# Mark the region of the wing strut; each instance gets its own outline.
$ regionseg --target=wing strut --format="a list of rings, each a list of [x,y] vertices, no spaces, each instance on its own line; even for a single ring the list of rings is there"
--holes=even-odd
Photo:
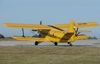
[[[22,28],[22,37],[25,37],[24,32],[24,28]]]

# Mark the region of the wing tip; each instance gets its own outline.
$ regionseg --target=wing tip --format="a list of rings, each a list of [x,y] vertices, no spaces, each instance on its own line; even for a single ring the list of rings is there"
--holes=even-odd
[[[2,23],[3,26],[7,26],[7,23]]]

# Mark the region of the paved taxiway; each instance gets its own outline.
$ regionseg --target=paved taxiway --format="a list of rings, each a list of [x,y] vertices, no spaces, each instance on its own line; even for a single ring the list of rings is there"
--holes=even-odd
[[[29,41],[0,41],[0,46],[35,46],[34,43],[35,42]],[[72,43],[74,47],[75,46],[89,46],[96,47],[100,47],[100,40],[78,40]],[[39,46],[54,46],[54,44],[50,42],[46,42],[44,43],[40,43]],[[59,43],[58,46],[68,46],[68,44],[66,43]]]

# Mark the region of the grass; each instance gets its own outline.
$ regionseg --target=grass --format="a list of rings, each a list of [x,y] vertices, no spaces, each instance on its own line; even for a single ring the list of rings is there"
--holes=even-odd
[[[57,46],[59,47],[51,46],[32,46],[34,47],[30,46],[14,46],[16,47],[12,46],[13,47],[9,46],[5,47],[1,46],[0,49],[0,64],[99,64],[100,62],[100,48],[95,48],[91,47],[93,48],[87,47],[69,47]]]
[[[100,42],[98,43],[94,43],[96,44],[100,44]]]
[[[14,39],[9,37],[7,38],[0,38],[0,41],[17,41]]]

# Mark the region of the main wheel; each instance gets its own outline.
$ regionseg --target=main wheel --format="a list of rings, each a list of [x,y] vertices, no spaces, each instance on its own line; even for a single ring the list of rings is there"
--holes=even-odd
[[[59,44],[56,42],[54,42],[55,46],[57,46]]]
[[[35,44],[36,46],[40,43],[36,41]]]
[[[70,46],[74,46],[69,42],[68,43]]]

